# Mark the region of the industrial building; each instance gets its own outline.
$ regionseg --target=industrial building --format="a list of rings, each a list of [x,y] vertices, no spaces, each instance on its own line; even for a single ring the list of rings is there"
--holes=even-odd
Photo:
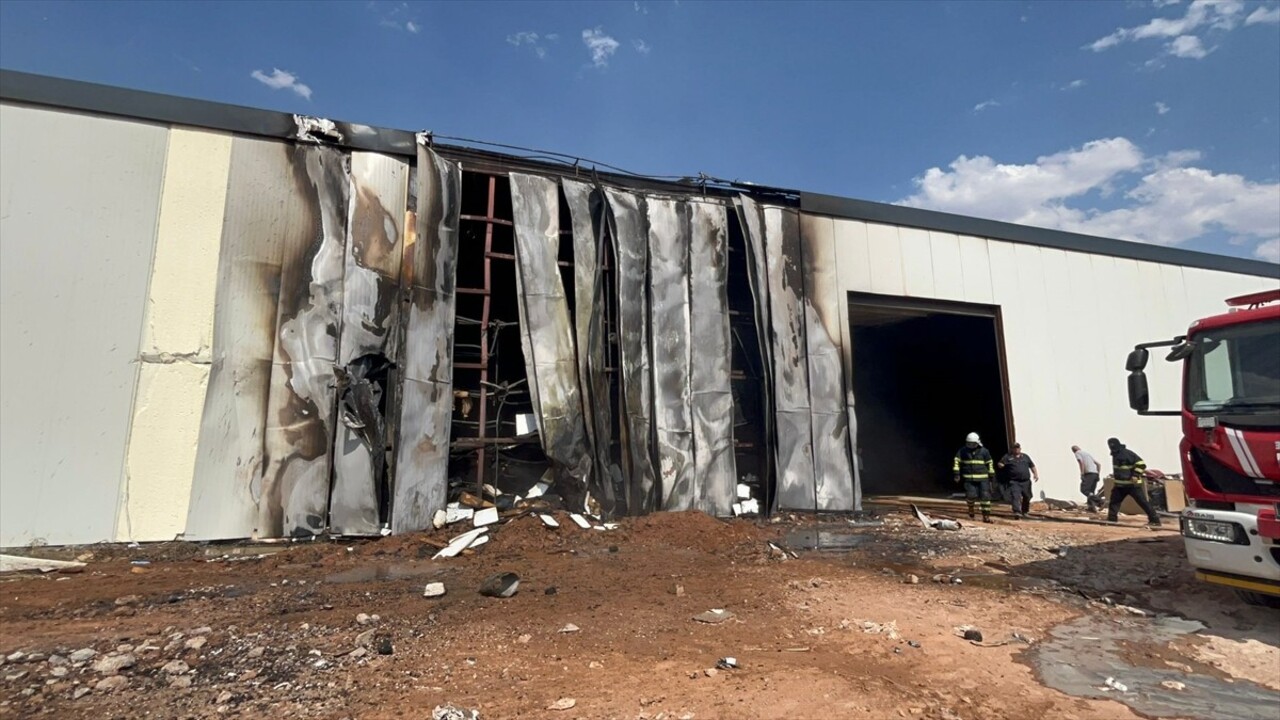
[[[1177,468],[1177,418],[1140,417],[1128,409],[1124,357],[1137,342],[1180,334],[1192,318],[1222,311],[1224,298],[1280,285],[1280,265],[702,177],[674,183],[452,144],[433,136],[3,71],[0,85],[0,546],[398,533],[422,529],[461,490],[527,497],[544,480],[568,506],[610,517],[691,508],[723,516],[746,510],[854,511],[868,495],[951,493],[950,455],[975,430],[998,457],[1016,438],[1040,465],[1043,496],[1079,500],[1072,443],[1103,456],[1107,436],[1120,436],[1155,468]],[[1176,403],[1179,377],[1171,366],[1150,370],[1153,405]]]

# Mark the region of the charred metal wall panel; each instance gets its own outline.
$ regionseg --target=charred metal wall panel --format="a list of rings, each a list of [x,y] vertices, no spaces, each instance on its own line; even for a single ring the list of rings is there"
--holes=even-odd
[[[271,537],[316,535],[326,530],[335,418],[335,379],[343,290],[344,261],[350,188],[349,157],[334,148],[300,145],[290,149],[294,186],[305,210],[303,225],[284,238],[275,350],[265,435],[266,465],[263,490],[268,502],[260,506],[260,528]]]
[[[855,477],[852,465],[848,419],[846,414],[845,381],[840,341],[841,327],[841,300],[834,243],[834,225],[830,219],[802,215],[800,226],[801,254],[805,283],[804,312],[810,398],[812,417],[817,509],[824,511],[849,511],[855,509]]]
[[[396,534],[430,527],[433,513],[445,506],[453,401],[453,343],[456,308],[456,274],[460,204],[461,170],[457,164],[444,160],[428,148],[419,146],[417,164],[417,202],[415,242],[404,250],[403,284],[407,284],[407,309],[402,318],[402,342],[398,366],[401,378],[395,482],[393,490],[391,531]]]
[[[779,509],[811,510],[817,507],[812,437],[812,410],[808,374],[804,284],[798,216],[794,210],[776,207],[764,207],[764,246],[768,271],[770,314],[773,337],[773,361],[777,434],[778,470],[777,483]]]
[[[617,329],[623,393],[623,419],[621,434],[623,441],[627,513],[642,514],[658,509],[658,492],[652,444],[653,387],[650,367],[648,297],[647,281],[649,236],[646,203],[643,197],[620,190],[606,189],[611,213],[611,234],[614,239],[616,254],[618,324]]]
[[[689,291],[689,220],[687,204],[674,199],[649,197],[646,202],[649,230],[650,349],[654,388],[654,424],[661,502],[659,507],[664,510],[690,510],[697,504],[689,389],[691,357]]]
[[[313,209],[298,190],[294,150],[287,144],[237,137],[232,145],[215,301],[212,364],[202,417],[185,537],[194,540],[276,536],[277,530],[263,522],[267,516],[281,517],[279,497],[263,485],[268,460],[266,442],[279,311],[283,250],[287,243],[297,245],[314,236]]]
[[[575,322],[579,373],[588,445],[594,458],[593,482],[588,489],[600,501],[602,512],[607,516],[613,516],[620,510],[619,497],[625,493],[621,471],[614,460],[612,452],[613,433],[612,408],[606,354],[604,279],[602,273],[609,246],[605,198],[601,188],[565,178],[562,187],[571,212],[574,249],[575,289]]]
[[[385,406],[389,389],[384,382],[393,358],[397,357],[400,310],[400,280],[409,172],[409,166],[400,159],[373,153],[356,152],[351,155],[351,187],[344,263],[343,302],[338,367],[338,415],[330,514],[331,532],[350,535],[373,535],[381,531],[380,510],[387,480]]]
[[[690,289],[691,347],[690,393],[689,400],[693,432],[695,499],[694,507],[712,515],[728,516],[736,497],[736,462],[734,442],[734,406],[731,382],[731,345],[727,285],[728,263],[728,233],[726,208],[722,203],[689,200],[691,232],[688,281]]]
[[[764,220],[762,208],[747,195],[739,195],[734,202],[743,236],[749,286],[753,295],[754,316],[760,355],[764,365],[759,385],[764,395],[762,406],[767,409],[763,414],[764,429],[760,436],[765,440],[767,464],[776,473],[779,466],[777,451],[777,425],[774,413],[774,353],[770,315],[768,267],[764,244]],[[772,494],[769,512],[777,509],[777,492]]]
[[[542,446],[556,473],[559,489],[571,507],[581,507],[593,462],[587,446],[578,376],[578,365],[567,300],[558,263],[560,243],[559,186],[555,179],[515,173],[510,174],[515,238],[517,287],[522,339],[528,379],[540,431]]]
[[[17,546],[40,540],[55,544],[99,542],[113,540],[137,373],[136,361],[153,252],[168,130],[161,126],[5,104],[0,109],[0,336],[0,546]]]

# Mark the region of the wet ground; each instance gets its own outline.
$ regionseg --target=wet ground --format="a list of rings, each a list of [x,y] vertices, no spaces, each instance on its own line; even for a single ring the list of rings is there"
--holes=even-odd
[[[457,558],[431,560],[437,548],[462,529],[360,542],[327,542],[256,548],[182,545],[94,548],[83,573],[7,576],[0,580],[0,716],[76,718],[203,717],[379,718],[426,717],[443,702],[480,710],[482,718],[891,718],[974,719],[1271,718],[1280,704],[1280,613],[1242,605],[1228,592],[1193,581],[1175,531],[1146,531],[1136,517],[1125,527],[1046,521],[964,525],[960,531],[925,530],[904,508],[884,506],[873,517],[721,522],[692,512],[624,521],[616,532],[580,531],[566,521],[555,531],[528,517],[495,529],[491,543]],[[507,570],[521,576],[516,596],[492,599],[476,592],[489,575]],[[423,598],[424,585],[439,582],[448,590],[442,598]],[[722,622],[695,621],[711,608],[729,612]],[[981,633],[980,642],[963,639],[965,629]],[[716,668],[729,655],[739,667]]]

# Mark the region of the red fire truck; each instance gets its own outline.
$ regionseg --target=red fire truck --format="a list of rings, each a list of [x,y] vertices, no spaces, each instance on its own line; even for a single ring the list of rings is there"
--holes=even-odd
[[[1126,361],[1130,406],[1141,415],[1178,415],[1182,423],[1180,454],[1188,505],[1179,518],[1188,558],[1199,580],[1231,587],[1246,602],[1280,608],[1280,359],[1280,288],[1227,300],[1228,312],[1194,321],[1185,335],[1170,340],[1137,345]],[[1182,401],[1180,410],[1150,411],[1146,369],[1150,348],[1171,347],[1166,360],[1183,363]]]

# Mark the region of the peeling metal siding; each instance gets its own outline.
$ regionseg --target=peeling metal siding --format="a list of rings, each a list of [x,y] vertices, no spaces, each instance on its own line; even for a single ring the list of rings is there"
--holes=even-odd
[[[302,228],[305,209],[295,191],[290,147],[276,142],[237,138],[233,142],[218,269],[211,372],[203,412],[185,536],[190,541],[270,536],[260,524],[258,506],[271,500],[263,495],[262,478],[265,467],[265,435],[273,363],[283,244],[284,238]]]
[[[453,344],[456,303],[456,272],[460,203],[461,169],[457,164],[441,159],[427,147],[418,147],[416,240],[405,254],[405,271],[413,280],[407,291],[407,310],[402,318],[400,410],[391,528],[395,534],[430,528],[433,513],[445,506],[453,401],[452,392]]]
[[[672,199],[649,197],[646,202],[649,225],[650,346],[654,388],[654,423],[661,495],[660,510],[688,510],[695,505],[692,422],[689,403],[690,341],[689,294],[689,218],[686,204]]]
[[[805,323],[810,399],[813,418],[813,435],[817,509],[825,511],[850,511],[855,507],[854,489],[855,479],[852,465],[848,419],[846,415],[845,382],[840,343],[840,319],[841,295],[838,284],[833,222],[829,219],[802,215],[800,221],[801,256],[805,281]]]
[[[555,179],[512,173],[511,182],[519,308],[522,340],[528,377],[543,448],[557,475],[557,485],[570,508],[583,507],[587,483],[592,473],[593,459],[588,449],[579,385],[573,330],[570,325],[569,310],[558,263],[560,239],[559,208],[559,188]]]
[[[0,280],[0,464],[0,546],[17,546],[41,539],[50,543],[88,543],[113,540],[138,368],[136,364],[155,237],[168,130],[160,126],[5,104],[0,105]]]
[[[803,301],[804,283],[797,213],[784,208],[764,207],[764,246],[768,272],[770,316],[772,326],[775,403],[778,424],[777,439],[778,461],[777,490],[779,509],[811,510],[817,507],[812,437],[812,411],[808,377],[806,326]]]
[[[728,258],[728,236],[726,207],[719,203],[691,200],[689,205],[691,233],[688,276],[692,342],[689,398],[692,418],[695,484],[694,507],[712,515],[727,516],[736,497],[736,460],[734,442],[734,408],[731,381],[731,343],[727,288]]]
[[[574,248],[576,337],[578,352],[578,366],[588,443],[595,460],[593,478],[588,490],[600,501],[602,513],[609,518],[620,512],[619,497],[625,495],[621,470],[612,457],[613,429],[609,380],[607,372],[605,327],[604,322],[605,304],[602,265],[609,250],[605,198],[598,187],[566,179],[561,184],[571,212]]]
[[[397,333],[400,315],[400,277],[403,258],[403,230],[407,199],[409,166],[401,160],[385,155],[357,152],[351,155],[352,188],[350,195],[348,229],[344,260],[344,300],[338,364],[345,369],[365,355],[379,355],[389,359],[397,357]],[[385,436],[380,414],[367,433],[369,441],[347,424],[339,421],[334,451],[334,473],[330,509],[330,525],[333,533],[352,535],[372,535],[380,532],[379,507],[386,467]]]
[[[338,150],[325,147],[298,146],[290,150],[297,189],[305,208],[305,223],[284,238],[276,344],[265,436],[266,460],[258,527],[268,537],[300,537],[325,532],[327,522],[335,398],[335,376],[343,289],[344,253],[350,184],[348,158]]]
[[[744,245],[747,256],[748,280],[754,303],[754,316],[763,367],[760,387],[764,395],[763,406],[766,410],[762,416],[765,426],[761,435],[765,442],[767,458],[765,464],[776,472],[780,466],[776,450],[778,433],[776,418],[774,414],[774,353],[770,315],[768,265],[764,245],[764,221],[762,208],[748,196],[741,195],[733,200],[744,238]],[[778,505],[778,496],[775,491],[770,499],[769,512],[776,510]]]
[[[616,257],[618,323],[617,330],[623,392],[622,412],[625,418],[621,431],[623,442],[627,514],[645,514],[658,508],[658,492],[652,447],[652,416],[653,391],[649,355],[649,330],[647,278],[649,236],[645,198],[612,188],[605,190],[611,212],[610,230],[615,243]]]

